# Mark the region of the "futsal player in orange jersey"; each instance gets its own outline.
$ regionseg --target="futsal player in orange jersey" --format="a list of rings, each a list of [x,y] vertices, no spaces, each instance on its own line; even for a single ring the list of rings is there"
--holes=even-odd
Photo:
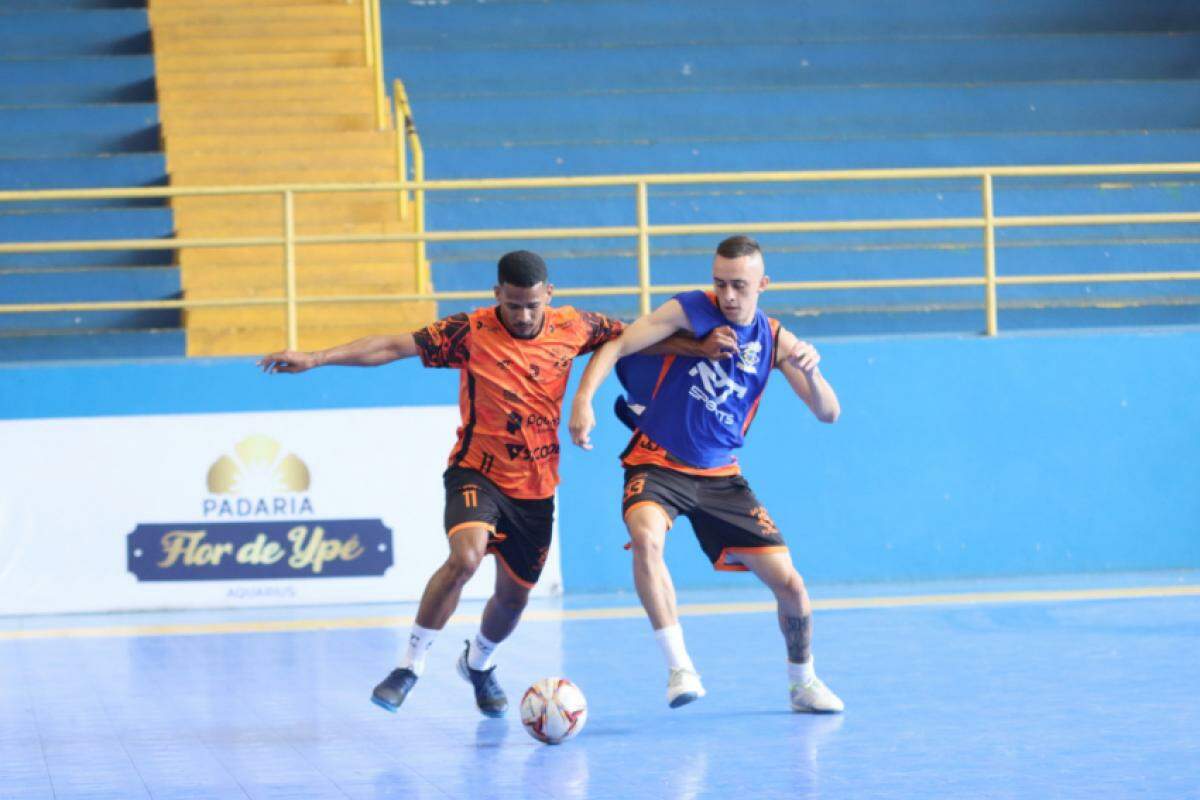
[[[498,263],[497,305],[446,317],[416,332],[368,337],[318,352],[279,351],[265,356],[259,363],[265,371],[295,373],[326,365],[375,366],[418,355],[426,367],[459,368],[461,425],[444,474],[445,496],[444,523],[450,546],[449,557],[427,582],[401,663],[374,690],[371,701],[389,711],[397,711],[423,671],[428,650],[457,607],[462,590],[487,553],[497,556],[495,591],[485,606],[479,630],[456,663],[460,675],[472,683],[479,711],[489,716],[502,716],[508,701],[494,674],[494,650],[513,630],[542,571],[551,541],[559,450],[557,431],[572,360],[618,337],[622,324],[601,314],[549,306],[553,290],[544,261],[533,252],[517,251],[504,255]],[[718,334],[701,341],[679,336],[664,344],[661,352],[716,353],[723,347]]]

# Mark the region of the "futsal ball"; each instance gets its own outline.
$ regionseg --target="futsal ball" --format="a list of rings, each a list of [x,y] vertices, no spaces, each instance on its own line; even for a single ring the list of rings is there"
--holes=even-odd
[[[587,701],[578,687],[565,678],[551,677],[539,680],[530,686],[523,695],[520,705],[521,721],[526,730],[537,740],[549,744],[557,744],[576,736],[587,722]]]

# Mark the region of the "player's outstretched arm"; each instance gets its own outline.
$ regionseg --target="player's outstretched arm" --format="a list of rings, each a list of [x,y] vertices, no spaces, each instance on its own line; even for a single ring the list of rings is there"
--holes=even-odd
[[[320,366],[334,365],[347,366],[376,366],[417,355],[418,351],[413,335],[409,333],[395,335],[383,335],[364,337],[345,344],[318,351],[283,350],[265,355],[257,364],[266,372],[300,373]]]
[[[656,344],[638,352],[642,355],[677,355],[717,360],[738,354],[738,336],[730,326],[721,326],[713,329],[703,340],[685,332],[678,332]]]
[[[594,353],[585,370],[573,401],[569,429],[573,442],[585,449],[592,449],[589,439],[591,430],[596,426],[592,402],[596,390],[611,371],[617,360],[626,355],[639,352],[666,339],[676,332],[690,329],[690,325],[681,304],[673,298],[648,315],[637,320],[625,328],[620,337],[606,344]]]
[[[819,420],[828,423],[836,422],[840,414],[840,405],[836,393],[819,370],[820,354],[812,344],[801,340],[784,328],[779,331],[776,364],[784,374],[794,392],[800,397]]]

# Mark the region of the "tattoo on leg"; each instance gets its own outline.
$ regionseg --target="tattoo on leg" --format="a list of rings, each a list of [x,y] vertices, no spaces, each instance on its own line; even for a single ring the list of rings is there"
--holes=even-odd
[[[809,661],[811,657],[811,615],[791,616],[781,615],[781,623],[788,651],[788,660],[794,663],[803,663]]]

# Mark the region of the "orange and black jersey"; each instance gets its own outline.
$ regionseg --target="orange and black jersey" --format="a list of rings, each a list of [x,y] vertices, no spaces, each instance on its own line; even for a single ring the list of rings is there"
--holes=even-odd
[[[462,422],[448,465],[479,470],[509,496],[520,500],[551,497],[558,483],[559,442],[557,434],[565,392],[573,358],[589,353],[622,333],[622,324],[599,313],[583,312],[568,306],[547,308],[541,332],[532,339],[515,339],[502,324],[497,306],[453,315],[413,333],[424,366],[460,368],[460,407]]]

